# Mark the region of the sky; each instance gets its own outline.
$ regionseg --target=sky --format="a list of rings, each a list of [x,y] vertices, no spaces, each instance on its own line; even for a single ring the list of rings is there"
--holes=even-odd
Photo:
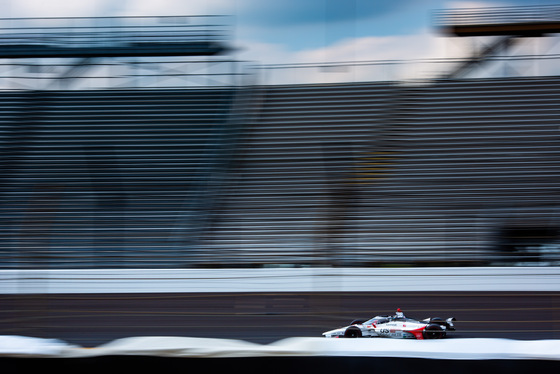
[[[513,6],[532,6],[560,4],[559,0],[330,0],[120,0],[0,0],[0,11],[3,18],[26,17],[141,16],[189,15],[202,15],[215,14],[232,16],[232,43],[235,48],[235,57],[242,60],[253,61],[257,64],[316,63],[325,62],[389,60],[401,60],[463,57],[469,54],[471,42],[441,35],[433,28],[432,17],[435,11],[447,9]],[[539,42],[530,46],[532,52],[539,48],[549,50],[549,46],[539,47]]]

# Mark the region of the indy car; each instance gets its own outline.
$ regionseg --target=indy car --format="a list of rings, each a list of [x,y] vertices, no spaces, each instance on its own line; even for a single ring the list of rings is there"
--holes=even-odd
[[[377,316],[365,321],[359,320],[352,321],[350,325],[325,332],[322,335],[327,338],[350,338],[373,337],[404,338],[423,340],[424,339],[440,339],[445,337],[448,331],[455,331],[454,323],[456,319],[451,317],[444,320],[438,317],[427,318],[423,320],[417,320],[405,317],[402,311],[399,308],[396,315],[392,316],[387,315]]]

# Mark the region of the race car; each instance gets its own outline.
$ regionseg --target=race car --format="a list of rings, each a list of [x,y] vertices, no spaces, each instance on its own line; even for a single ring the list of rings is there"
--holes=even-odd
[[[437,339],[444,338],[448,331],[455,331],[454,323],[456,319],[451,317],[444,320],[438,317],[429,318],[422,320],[417,320],[405,317],[403,312],[399,308],[394,316],[385,315],[381,316],[376,316],[366,321],[358,320],[352,321],[350,325],[325,332],[321,335],[328,338],[349,338],[372,337],[406,338],[422,340],[425,339]]]

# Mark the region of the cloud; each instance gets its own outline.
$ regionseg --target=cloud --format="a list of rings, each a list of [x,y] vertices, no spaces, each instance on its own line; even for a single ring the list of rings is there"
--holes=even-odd
[[[18,0],[16,1],[2,1],[0,8],[5,17],[87,17],[103,15],[106,11],[114,6],[114,1],[110,0],[84,0],[76,1],[46,0]]]
[[[333,22],[353,20],[375,16],[379,17],[403,8],[414,0],[377,1],[365,0],[288,0],[276,1],[254,0],[124,0],[117,1],[112,0],[2,0],[0,7],[5,17],[75,17],[129,15],[151,16],[168,15],[207,15],[211,14],[228,15],[237,15],[242,22],[247,22],[252,25],[259,25],[268,27],[310,23]]]
[[[402,60],[416,60],[434,58],[465,57],[466,53],[464,49],[458,48],[450,48],[447,44],[446,39],[430,32],[426,31],[408,35],[382,36],[372,36],[346,39],[321,48],[306,49],[298,51],[290,51],[285,45],[251,42],[243,43],[240,54],[243,58],[269,64],[288,63],[311,63],[357,61]]]
[[[302,60],[317,62],[324,61],[353,61],[376,60],[415,59],[434,57],[435,41],[431,34],[419,34],[417,35],[374,37],[365,37],[345,40],[327,47],[308,51],[304,51],[298,54]]]
[[[463,0],[465,1],[458,0],[453,1],[449,1],[445,3],[445,9],[476,9],[494,7],[502,7],[506,6],[511,5],[511,2],[495,0],[489,1],[475,1]]]
[[[383,1],[361,0],[290,0],[274,1],[252,0],[238,0],[238,13],[241,20],[252,25],[263,25],[269,27],[280,27],[294,25],[334,22],[353,21],[375,17],[382,17],[405,8],[415,0],[401,0]]]
[[[235,1],[227,0],[209,0],[199,1],[193,0],[187,1],[179,0],[75,0],[1,0],[0,9],[5,17],[89,17],[112,16],[154,16],[177,15],[206,15],[210,14],[231,15],[235,13]]]
[[[266,83],[276,84],[281,83],[375,81],[379,80],[392,81],[407,79],[416,79],[436,76],[444,66],[427,62],[431,58],[465,57],[466,51],[462,49],[449,49],[444,39],[428,32],[421,32],[415,35],[350,38],[324,47],[291,52],[282,45],[262,43],[248,43],[240,54],[246,60],[254,61],[255,65],[270,64],[275,66],[262,67],[259,71]],[[283,68],[282,64],[289,65]]]
[[[187,0],[129,0],[124,7],[126,15],[137,16],[160,16],[175,15],[179,16],[184,15],[233,15],[236,10],[236,2],[229,0],[209,0],[199,1]]]
[[[558,2],[558,0],[453,0],[445,2],[445,9],[470,9],[500,7],[523,6],[531,6],[552,5],[556,5]]]

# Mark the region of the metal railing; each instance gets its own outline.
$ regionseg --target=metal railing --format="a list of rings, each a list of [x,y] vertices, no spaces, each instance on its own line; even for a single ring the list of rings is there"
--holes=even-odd
[[[444,76],[469,60],[465,58],[437,58],[433,59],[393,60],[313,63],[256,65],[252,67],[262,84],[271,85],[296,84],[340,83],[373,82],[390,82],[401,83],[430,82]],[[560,54],[553,53],[545,55],[529,54],[513,56],[504,55],[487,57],[484,66],[471,72],[468,78],[496,78],[519,77],[552,76],[560,74],[559,64]]]
[[[230,29],[228,16],[206,16],[118,17],[76,17],[54,18],[0,18],[0,44],[7,45],[62,45],[66,47],[101,45],[115,45],[135,43],[171,43],[202,41],[224,41],[229,39]]]
[[[83,90],[138,88],[174,88],[197,87],[218,87],[239,86],[244,78],[253,72],[243,68],[243,62],[227,58],[202,59],[197,58],[156,58],[137,60],[133,58],[120,58],[108,60],[89,59],[77,64],[73,64],[62,61],[51,64],[44,64],[39,61],[19,60],[15,62],[7,61],[0,63],[0,91],[31,90],[55,90],[60,89]]]
[[[499,7],[479,8],[467,9],[469,8],[438,11],[433,15],[433,22],[436,27],[443,27],[457,25],[488,25],[525,23],[548,22],[560,22],[560,5],[545,6]]]
[[[226,51],[231,33],[230,16],[202,16],[122,17],[13,18],[0,18],[0,58],[4,59],[0,65],[0,90],[94,89],[139,87],[162,88],[193,86],[229,86],[238,84],[238,78],[244,74],[239,67],[240,63],[227,56],[215,56]]]

